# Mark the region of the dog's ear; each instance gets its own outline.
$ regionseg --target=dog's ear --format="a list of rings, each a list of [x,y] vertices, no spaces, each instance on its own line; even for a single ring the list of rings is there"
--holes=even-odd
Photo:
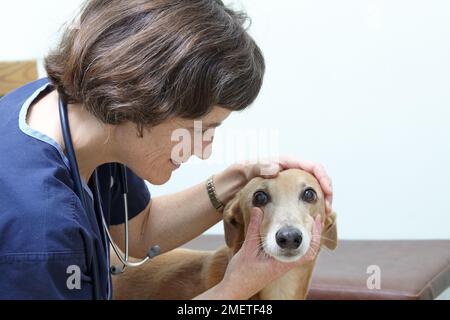
[[[336,214],[334,211],[330,216],[326,218],[324,227],[322,235],[322,242],[321,244],[331,250],[335,250],[337,246],[337,229],[336,218]]]
[[[223,221],[224,225],[225,240],[228,247],[233,249],[233,255],[239,250],[242,244],[245,239],[244,230],[244,224],[243,213],[239,203],[240,197],[239,192],[234,198],[227,203],[224,209]]]

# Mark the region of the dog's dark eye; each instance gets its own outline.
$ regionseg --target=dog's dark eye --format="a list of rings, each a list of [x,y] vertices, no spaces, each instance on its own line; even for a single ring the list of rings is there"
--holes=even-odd
[[[316,193],[313,189],[309,188],[305,190],[301,198],[302,198],[303,201],[308,202],[310,203],[315,201],[317,197]]]
[[[269,197],[267,193],[263,191],[259,191],[255,193],[253,197],[253,204],[255,207],[259,207],[264,206],[269,202]]]

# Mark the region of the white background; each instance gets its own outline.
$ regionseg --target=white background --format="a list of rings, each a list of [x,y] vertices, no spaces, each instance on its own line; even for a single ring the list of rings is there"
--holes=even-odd
[[[340,238],[353,239],[450,238],[450,233],[450,40],[450,1],[441,0],[392,0],[388,1],[348,0],[308,0],[241,0],[236,6],[247,10],[253,21],[251,31],[264,52],[267,64],[265,83],[260,96],[250,110],[232,116],[218,132],[216,149],[220,150],[229,134],[236,134],[250,128],[263,133],[272,130],[279,135],[278,147],[281,154],[292,154],[322,163],[333,179],[335,191],[334,209],[338,214]],[[18,0],[12,1],[0,0],[0,60],[41,59],[58,38],[58,31],[64,21],[72,17],[81,0]],[[226,167],[235,159],[220,160],[199,164],[196,160],[179,170],[165,186],[150,186],[154,196],[177,191],[204,180],[211,174]],[[222,233],[220,223],[208,233]]]

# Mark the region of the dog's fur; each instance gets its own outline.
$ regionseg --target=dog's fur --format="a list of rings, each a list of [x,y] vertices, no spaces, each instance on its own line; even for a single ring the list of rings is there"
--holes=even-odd
[[[138,269],[127,269],[123,275],[113,277],[114,299],[162,299],[185,300],[193,298],[219,283],[223,278],[228,264],[233,255],[238,252],[243,243],[250,218],[250,210],[253,206],[253,196],[255,192],[263,190],[270,196],[270,202],[263,206],[264,217],[260,229],[262,246],[265,253],[281,261],[286,262],[298,260],[308,251],[315,217],[319,214],[324,220],[325,214],[324,196],[317,180],[311,174],[297,169],[284,171],[275,179],[255,178],[234,197],[226,206],[224,212],[224,223],[226,246],[214,252],[182,249],[176,249],[160,256]],[[277,280],[272,282],[251,299],[306,299],[312,274],[316,259],[294,268]],[[299,249],[287,251],[278,247],[275,236],[279,229],[287,226],[294,227],[300,230],[304,237]],[[321,240],[321,244],[332,250],[336,247],[337,237],[335,213],[326,218]],[[317,196],[316,201],[310,203],[302,200],[302,194],[308,188],[312,188]],[[119,263],[113,254],[112,264]]]

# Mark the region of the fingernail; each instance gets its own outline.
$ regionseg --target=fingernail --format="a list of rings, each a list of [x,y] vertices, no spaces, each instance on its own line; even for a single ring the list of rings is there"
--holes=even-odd
[[[261,172],[259,173],[263,176],[271,176],[275,175],[279,172],[280,168],[279,165],[275,164],[266,164],[268,165],[263,165],[261,168]]]

